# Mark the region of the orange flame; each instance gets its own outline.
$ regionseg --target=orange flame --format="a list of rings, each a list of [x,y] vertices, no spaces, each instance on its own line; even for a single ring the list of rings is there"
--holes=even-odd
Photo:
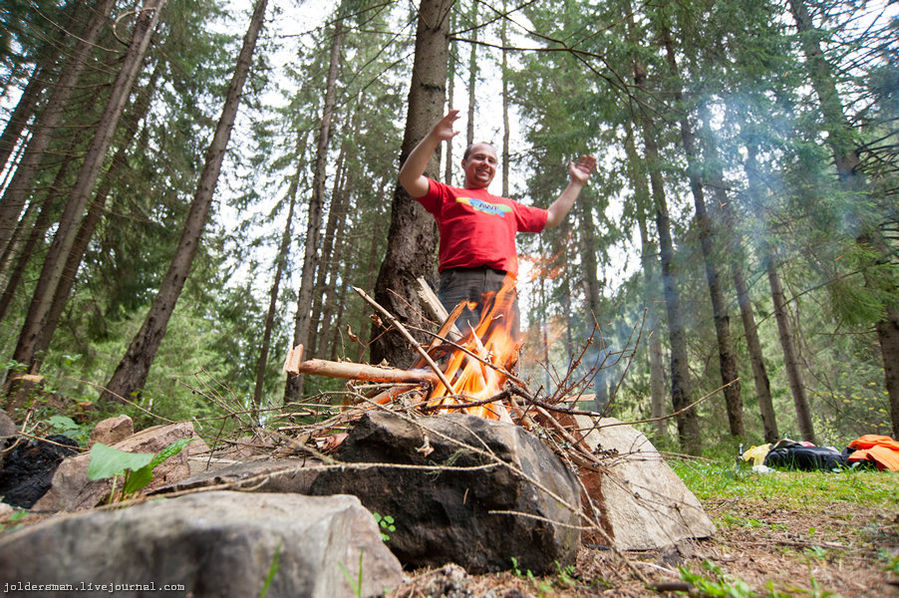
[[[508,409],[498,401],[489,404],[467,407],[463,409],[438,409],[443,405],[455,405],[467,402],[476,402],[488,399],[501,391],[508,377],[498,369],[508,372],[516,363],[521,345],[516,335],[514,319],[515,278],[507,276],[500,291],[485,296],[481,320],[458,344],[482,360],[476,359],[464,351],[457,349],[450,354],[444,373],[451,386],[449,390],[440,382],[428,396],[428,408],[438,408],[436,412],[450,412],[461,411],[491,419],[512,422]],[[497,367],[488,366],[485,361]]]

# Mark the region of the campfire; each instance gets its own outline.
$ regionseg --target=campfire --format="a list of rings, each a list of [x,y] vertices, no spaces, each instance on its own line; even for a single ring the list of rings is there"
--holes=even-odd
[[[486,418],[512,423],[519,420],[521,413],[508,398],[509,393],[502,391],[509,380],[515,380],[513,371],[522,344],[515,337],[513,308],[515,293],[514,281],[510,277],[499,291],[486,298],[479,324],[461,333],[455,324],[465,307],[475,307],[462,302],[448,315],[426,286],[422,290],[426,304],[443,322],[427,349],[420,347],[396,319],[360,290],[356,291],[411,340],[420,353],[419,361],[410,369],[314,359],[302,361],[303,346],[299,345],[289,352],[283,369],[290,374],[314,374],[370,382],[383,382],[395,385],[371,397],[374,403],[386,404],[400,394],[414,390],[409,384],[417,385],[423,397],[418,405],[421,411],[429,414],[454,411],[462,411]]]
[[[640,330],[636,325],[625,350],[605,353],[613,360],[589,367],[587,376],[578,376],[579,367],[593,341],[596,329],[572,359],[552,395],[538,396],[514,373],[522,343],[517,338],[513,311],[515,291],[511,280],[493,296],[486,298],[480,321],[463,334],[455,325],[467,303],[459,303],[449,315],[425,281],[419,279],[419,296],[434,318],[442,323],[428,346],[422,346],[396,317],[357,287],[353,289],[379,313],[379,317],[404,335],[421,357],[410,369],[403,369],[387,366],[313,359],[303,360],[303,346],[298,345],[288,353],[284,369],[289,374],[321,375],[351,380],[346,395],[355,397],[355,409],[346,408],[350,404],[344,399],[344,410],[316,424],[310,438],[323,452],[330,452],[343,441],[345,426],[361,417],[364,411],[376,408],[392,411],[412,409],[422,414],[465,412],[485,418],[518,425],[539,434],[564,461],[585,471],[597,472],[602,465],[601,460],[584,442],[585,436],[595,429],[602,413],[578,409],[577,403],[593,396],[584,394],[599,369],[614,365],[624,358],[628,367],[634,357]],[[573,417],[578,415],[589,416],[593,423],[586,428],[579,428]]]

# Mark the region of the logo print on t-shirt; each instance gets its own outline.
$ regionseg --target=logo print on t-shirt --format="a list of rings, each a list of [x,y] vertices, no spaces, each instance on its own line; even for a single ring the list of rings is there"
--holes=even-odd
[[[503,204],[494,204],[479,199],[467,197],[457,197],[456,201],[470,206],[477,211],[489,214],[496,215],[500,217],[504,217],[505,213],[513,211],[510,206]]]

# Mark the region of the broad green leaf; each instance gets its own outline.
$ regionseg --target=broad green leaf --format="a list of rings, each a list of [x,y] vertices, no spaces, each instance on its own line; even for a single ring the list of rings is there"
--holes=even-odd
[[[140,490],[149,484],[153,478],[153,470],[160,464],[169,458],[179,453],[192,439],[180,439],[166,447],[161,451],[155,455],[149,463],[133,472],[126,481],[123,487],[123,493],[126,495],[132,494]]]
[[[113,448],[98,442],[93,445],[90,452],[91,457],[88,469],[89,480],[98,480],[124,474],[125,470],[138,470],[151,462],[154,457],[154,453],[132,453]]]
[[[69,417],[60,415],[53,415],[47,418],[47,423],[55,429],[64,431],[77,430],[79,427],[77,423]]]

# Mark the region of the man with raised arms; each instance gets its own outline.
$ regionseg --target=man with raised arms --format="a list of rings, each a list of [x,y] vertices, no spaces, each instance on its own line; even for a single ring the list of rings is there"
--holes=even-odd
[[[464,172],[464,187],[459,189],[423,176],[428,161],[441,142],[452,139],[459,132],[453,130],[453,124],[459,117],[457,110],[452,110],[438,122],[413,150],[401,168],[399,175],[400,184],[433,215],[438,225],[440,239],[438,256],[440,277],[439,298],[447,309],[452,310],[461,300],[478,303],[474,311],[465,310],[457,322],[474,326],[479,322],[483,294],[500,290],[508,277],[514,284],[518,271],[517,251],[515,237],[518,232],[539,232],[562,223],[596,165],[593,156],[584,156],[569,165],[569,183],[559,197],[546,209],[527,206],[513,200],[490,194],[488,188],[494,178],[498,163],[496,149],[489,143],[475,143],[465,151],[461,164]],[[513,330],[518,331],[517,299],[514,310],[515,322]]]

